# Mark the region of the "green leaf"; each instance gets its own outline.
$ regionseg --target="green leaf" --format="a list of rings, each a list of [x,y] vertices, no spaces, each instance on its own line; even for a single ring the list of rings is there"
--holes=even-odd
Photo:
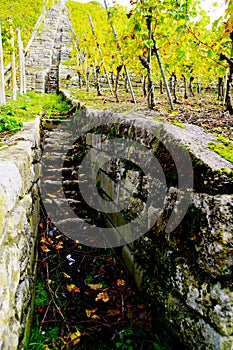
[[[144,43],[146,47],[151,48],[152,48],[154,44],[153,45],[153,40],[149,39],[151,40],[146,40]]]

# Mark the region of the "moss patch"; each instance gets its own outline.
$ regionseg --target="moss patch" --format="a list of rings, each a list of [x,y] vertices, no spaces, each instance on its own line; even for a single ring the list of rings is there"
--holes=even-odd
[[[187,127],[176,119],[172,119],[172,120],[169,121],[176,126],[184,129],[185,128]]]
[[[213,142],[209,143],[208,146],[209,148],[213,150],[217,153],[222,157],[227,160],[233,164],[233,141],[230,140],[222,136],[219,136],[217,140],[217,143]]]

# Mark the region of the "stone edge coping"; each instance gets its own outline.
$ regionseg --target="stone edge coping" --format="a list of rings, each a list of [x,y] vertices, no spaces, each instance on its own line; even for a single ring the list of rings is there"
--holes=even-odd
[[[95,109],[91,107],[85,107],[88,114],[92,113],[97,114],[101,112],[105,114],[109,119],[115,121],[114,119],[119,117],[122,121],[122,116],[128,124],[131,120],[135,120],[137,124],[141,123],[143,127],[156,128],[162,128],[166,134],[172,138],[175,142],[179,142],[183,144],[195,158],[200,160],[214,171],[224,169],[229,172],[233,172],[233,165],[228,161],[223,158],[218,154],[212,150],[208,148],[208,142],[217,142],[215,136],[209,133],[207,133],[200,127],[192,124],[182,123],[185,128],[181,128],[168,122],[163,123],[155,121],[150,117],[145,116],[139,113],[133,113],[129,115],[121,113],[114,113],[114,112]],[[83,108],[82,104],[78,101],[74,99],[71,92],[67,90],[62,90],[61,92],[65,98],[69,100],[72,104],[77,106]]]

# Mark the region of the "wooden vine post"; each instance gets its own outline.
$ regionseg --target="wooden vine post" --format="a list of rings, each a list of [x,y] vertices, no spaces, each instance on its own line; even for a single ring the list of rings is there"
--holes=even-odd
[[[0,25],[0,105],[6,105],[5,88],[4,72],[3,55],[2,41],[1,26],[1,22]]]
[[[148,50],[148,106],[153,108],[155,105],[154,86],[153,87],[152,72],[151,62],[152,52],[152,47],[150,46]],[[151,42],[153,33],[152,28],[152,9],[150,9],[150,15],[146,17],[147,22],[147,26],[149,35],[149,39]]]
[[[228,63],[229,67],[229,72],[226,77],[226,84],[225,101],[226,107],[230,114],[231,115],[233,115],[233,107],[231,95],[231,88],[233,80],[233,59],[228,57],[224,54],[221,53],[220,56],[220,60],[224,60]],[[233,30],[230,34],[230,38],[232,42],[232,52],[233,50]]]
[[[12,25],[10,22],[10,26],[11,42],[11,51],[12,49],[11,58],[11,75],[12,93],[12,100],[16,100],[17,96],[17,89],[16,72],[16,65],[15,60],[16,62],[15,53],[15,49],[14,34]],[[11,19],[10,19],[9,22],[13,20]]]
[[[92,32],[95,42],[97,49],[98,47],[99,53],[101,58],[103,58],[102,50],[101,49],[99,44],[97,40],[97,38],[94,27],[91,16],[89,15],[91,14],[88,14],[88,18],[90,26],[91,26]],[[112,85],[111,84],[108,73],[106,69],[105,65],[103,65],[104,71],[109,87],[110,90],[112,95],[113,95]]]
[[[161,60],[159,51],[156,44],[153,33],[152,32],[152,37],[154,48],[154,52],[155,50],[156,57],[158,61],[160,69],[163,79],[164,83],[167,93],[171,108],[171,110],[174,110],[174,107],[171,94],[169,88],[166,78],[166,77]]]
[[[20,29],[17,29],[18,46],[19,68],[19,90],[21,95],[25,93],[26,93],[26,80],[25,65],[23,49],[23,45],[21,40],[21,36]]]
[[[125,72],[127,81],[128,81],[128,84],[132,98],[132,102],[135,104],[136,104],[136,100],[133,89],[128,71],[126,66],[124,62],[124,56],[120,45],[118,40],[116,31],[113,25],[111,18],[111,14],[110,14],[106,0],[104,0],[105,7],[107,12],[110,25],[111,26],[115,41],[118,49],[121,56],[122,64],[124,67]]]

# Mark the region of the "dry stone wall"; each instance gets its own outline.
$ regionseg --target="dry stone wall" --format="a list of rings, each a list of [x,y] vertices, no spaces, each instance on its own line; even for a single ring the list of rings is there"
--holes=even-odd
[[[138,287],[149,299],[156,312],[161,316],[160,320],[189,350],[226,350],[233,349],[233,299],[232,276],[233,257],[232,253],[233,197],[232,165],[208,148],[208,144],[214,137],[196,126],[187,125],[183,128],[168,124],[162,124],[140,115],[123,115],[89,109],[85,109],[77,118],[77,135],[82,135],[82,125],[85,131],[82,137],[82,143],[91,155],[93,164],[102,164],[96,180],[98,189],[107,202],[106,207],[102,207],[107,225],[116,228],[116,245],[124,246],[122,250],[122,256]],[[150,169],[153,165],[148,162],[148,154],[140,149],[140,145],[151,150],[161,165],[166,177],[166,194],[164,198],[162,210],[151,203],[147,209],[147,219],[148,231],[135,239],[133,231],[126,228],[122,238],[122,230],[119,235],[119,227],[128,223],[136,216],[143,214],[146,207],[148,190],[145,180],[137,167],[129,168],[125,162],[119,161],[120,148],[115,150],[116,159],[109,160],[103,154],[110,144],[110,139],[122,138],[122,145],[128,138],[138,144],[139,166],[146,166]],[[184,198],[178,177],[185,171],[184,167],[178,174],[174,174],[174,161],[171,154],[178,159],[185,147],[191,160],[194,181],[184,217],[173,230],[166,230],[173,211],[179,217],[179,204]],[[109,203],[117,198],[121,200],[129,199],[127,210],[112,214],[108,212]],[[54,201],[53,205],[59,210],[62,206]],[[64,224],[65,231],[68,222],[66,217]],[[76,218],[77,226],[81,219]],[[72,99],[67,92],[63,93]],[[72,133],[76,129],[73,124]],[[155,184],[160,189],[160,183]],[[176,153],[167,152],[172,150]]]
[[[92,122],[101,119],[101,126],[106,119],[106,131],[102,125],[101,135],[88,134],[88,145],[96,150],[96,161],[105,148],[106,135],[116,137],[128,138],[151,149],[165,171],[167,182],[167,189],[162,211],[153,204],[149,204],[148,213],[148,232],[123,248],[122,254],[139,288],[146,293],[154,306],[161,314],[161,319],[175,336],[184,343],[188,349],[228,350],[233,348],[233,288],[232,284],[233,250],[232,244],[233,236],[233,196],[232,165],[206,147],[212,137],[198,127],[187,125],[182,129],[172,125],[163,125],[139,116],[121,116],[107,115],[103,112],[86,111],[87,117]],[[117,193],[122,192],[121,199],[131,196],[126,214],[130,220],[143,212],[147,201],[145,194],[148,190],[138,169],[128,169],[125,163],[112,161],[105,164],[98,176],[98,186],[106,195],[105,199],[114,201]],[[180,157],[184,146],[188,148],[193,168],[194,182],[186,214],[177,227],[169,231],[167,227],[173,210],[179,218],[179,204],[183,199],[179,181],[173,173],[174,165],[167,150],[176,148],[175,157]],[[108,214],[108,205],[104,208],[109,224],[117,228],[122,224],[122,211],[117,214]],[[152,169],[153,165],[148,163],[148,154],[139,148],[139,165]],[[124,239],[130,240],[130,233],[126,229]],[[178,177],[186,173],[184,168]]]
[[[30,326],[30,320],[32,309],[31,305],[34,291],[37,230],[39,219],[39,192],[38,187],[40,150],[39,149],[39,118],[34,121],[26,124],[23,130],[16,135],[1,142],[0,149],[0,171],[1,175],[0,180],[0,348],[5,350],[24,349],[24,341]]]

